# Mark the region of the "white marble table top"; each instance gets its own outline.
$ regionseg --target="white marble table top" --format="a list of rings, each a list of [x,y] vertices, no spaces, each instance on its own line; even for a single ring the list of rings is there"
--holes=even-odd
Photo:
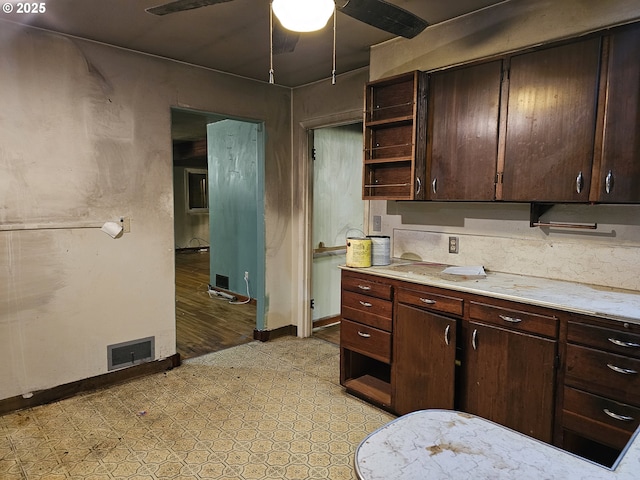
[[[342,266],[339,268],[405,281],[514,301],[630,323],[640,324],[640,292],[586,284],[488,271],[485,278],[467,278],[441,274],[447,265],[424,262],[416,262],[394,259],[389,266],[376,266],[364,268],[354,268]]]
[[[530,479],[595,480],[600,479],[637,480],[640,476],[640,428],[635,434],[613,467],[609,469],[507,428],[473,415],[447,410],[423,410],[400,417],[377,430],[364,439],[357,448],[354,461],[357,474],[360,480],[489,479]]]

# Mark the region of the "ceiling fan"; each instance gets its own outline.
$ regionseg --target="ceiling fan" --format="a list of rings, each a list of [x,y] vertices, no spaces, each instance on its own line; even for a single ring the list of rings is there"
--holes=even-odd
[[[286,9],[303,6],[303,10],[310,11],[308,3],[304,3],[300,0],[287,2],[283,0],[270,0],[272,11],[281,22],[274,22],[271,16],[271,55],[292,52],[295,48],[301,31],[309,31],[322,29],[335,10],[345,14],[359,21],[395,35],[411,39],[421,32],[429,25],[425,20],[402,8],[382,0],[317,0],[321,4],[329,4],[329,11],[319,24],[309,30],[293,28],[287,24],[286,28],[282,25],[288,22],[283,21],[282,9]],[[145,9],[149,13],[161,16],[221,3],[229,2],[234,0],[175,0],[168,3]],[[333,83],[335,83],[335,14],[334,17],[334,60]],[[270,82],[273,83],[273,67],[270,71]]]

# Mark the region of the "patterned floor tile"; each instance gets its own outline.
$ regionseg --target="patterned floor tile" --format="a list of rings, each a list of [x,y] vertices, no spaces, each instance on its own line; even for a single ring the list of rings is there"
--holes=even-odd
[[[288,337],[264,343],[253,342],[187,361],[179,368],[66,400],[0,417],[0,476],[3,480],[62,479],[94,480],[113,479],[215,479],[224,480],[317,479],[354,480],[353,457],[356,446],[369,433],[392,419],[391,415],[344,393],[339,384],[339,351],[336,345],[320,340]]]

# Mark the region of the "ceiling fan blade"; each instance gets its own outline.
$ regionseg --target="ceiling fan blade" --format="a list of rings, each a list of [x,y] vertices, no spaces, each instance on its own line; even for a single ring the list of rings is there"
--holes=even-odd
[[[338,10],[355,19],[390,33],[407,38],[413,38],[421,32],[428,26],[428,22],[408,11],[382,0],[348,0],[344,6],[335,5]]]
[[[146,11],[152,14],[161,16],[164,15],[198,8],[215,4],[228,2],[233,0],[174,0],[176,1],[154,7],[147,8]]]
[[[276,55],[293,52],[300,37],[300,33],[285,29],[277,20],[273,22],[273,54]]]

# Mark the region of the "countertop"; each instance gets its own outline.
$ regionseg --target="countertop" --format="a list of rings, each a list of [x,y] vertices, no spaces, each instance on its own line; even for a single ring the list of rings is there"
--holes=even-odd
[[[441,274],[448,265],[418,261],[410,261],[399,259],[393,259],[391,264],[386,266],[376,266],[360,268],[341,266],[342,269],[463,292],[483,295],[489,297],[515,301],[587,315],[636,324],[640,324],[640,292],[614,288],[506,273],[494,272],[485,269],[487,277],[477,278]]]
[[[640,428],[634,435],[614,466],[610,469],[584,459],[567,452],[474,415],[446,410],[423,410],[400,417],[377,430],[364,439],[357,448],[354,461],[357,475],[362,480],[479,479],[530,479],[534,480],[551,479],[593,480],[600,479],[637,479],[640,471]]]

